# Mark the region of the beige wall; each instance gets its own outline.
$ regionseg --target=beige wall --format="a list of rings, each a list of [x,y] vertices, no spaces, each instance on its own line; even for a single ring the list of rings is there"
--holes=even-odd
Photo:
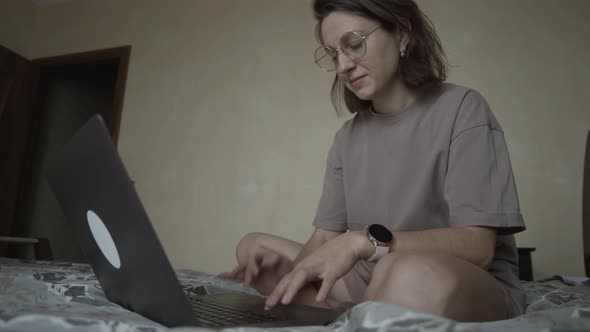
[[[309,234],[321,188],[325,157],[334,133],[342,121],[334,117],[328,97],[331,76],[315,69],[311,58],[315,45],[310,1],[292,0],[157,1],[79,0],[57,5],[38,7],[32,35],[31,56],[41,57],[129,44],[133,45],[119,149],[174,266],[217,272],[231,268],[236,241],[249,231],[272,232],[303,242]],[[505,129],[528,230],[517,237],[518,245],[538,247],[533,257],[537,278],[557,273],[581,275],[583,271],[581,228],[581,180],[585,132],[590,126],[590,113],[586,108],[586,96],[590,95],[586,59],[590,58],[590,46],[585,41],[590,25],[582,15],[590,10],[590,1],[519,0],[453,1],[424,0],[419,2],[436,24],[453,66],[450,81],[479,89],[489,101]]]
[[[35,7],[31,1],[19,0],[0,0],[0,45],[4,46],[25,57],[29,56],[30,49],[32,28],[33,24]]]

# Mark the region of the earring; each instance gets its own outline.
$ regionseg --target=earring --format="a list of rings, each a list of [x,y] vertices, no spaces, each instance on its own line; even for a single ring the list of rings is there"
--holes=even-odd
[[[405,58],[406,56],[406,54],[404,50],[400,51],[400,54],[401,58]]]

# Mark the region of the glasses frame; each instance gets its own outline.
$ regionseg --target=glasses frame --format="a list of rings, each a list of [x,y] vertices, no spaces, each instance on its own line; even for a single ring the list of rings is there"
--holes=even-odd
[[[380,25],[375,28],[369,32],[363,35],[357,31],[350,31],[343,34],[340,39],[340,46],[338,49],[334,50],[329,47],[325,46],[320,46],[315,50],[314,55],[314,61],[317,66],[322,70],[327,72],[331,72],[337,70],[338,65],[335,61],[334,63],[335,67],[333,69],[329,69],[322,67],[319,63],[324,57],[329,56],[329,51],[335,51],[336,57],[339,55],[340,51],[350,59],[353,60],[358,60],[365,56],[367,51],[366,38],[374,32],[382,27],[382,25]],[[342,41],[344,37],[349,34],[354,34],[361,38],[364,48],[364,50],[362,55],[358,57],[353,57],[348,54],[343,50]],[[319,50],[323,50],[326,51],[326,54],[318,59],[316,55]]]

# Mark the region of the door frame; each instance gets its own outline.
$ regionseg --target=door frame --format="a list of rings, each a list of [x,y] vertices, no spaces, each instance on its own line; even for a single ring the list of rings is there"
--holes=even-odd
[[[0,148],[0,158],[3,162],[0,185],[3,185],[0,206],[3,210],[0,216],[0,235],[11,235],[18,211],[17,206],[21,188],[21,181],[23,177],[23,170],[27,168],[26,162],[28,157],[29,140],[31,129],[34,124],[33,115],[34,94],[36,90],[38,73],[30,60],[0,44],[0,130],[4,130],[0,138],[5,140]],[[7,255],[8,249],[4,244],[0,244],[0,255]]]
[[[111,128],[109,128],[115,147],[118,142],[125,92],[128,69],[131,52],[131,46],[125,46],[103,49],[84,52],[62,55],[33,59],[32,63],[37,66],[40,70],[56,66],[70,65],[109,60],[118,60],[118,66],[113,102]],[[42,105],[37,104],[37,108]]]
[[[32,120],[30,124],[28,136],[25,151],[24,162],[24,166],[20,173],[16,203],[16,213],[13,222],[16,223],[23,222],[23,215],[21,212],[26,203],[26,199],[30,194],[33,182],[32,175],[34,167],[35,156],[37,152],[37,144],[42,115],[41,111],[44,106],[45,99],[45,95],[43,91],[43,69],[61,66],[75,65],[103,61],[118,61],[117,71],[113,97],[112,114],[109,129],[114,145],[117,145],[119,135],[125,92],[128,69],[131,52],[131,46],[116,47],[89,51],[34,59],[30,61],[39,74],[37,87],[34,94],[35,98],[33,103]]]

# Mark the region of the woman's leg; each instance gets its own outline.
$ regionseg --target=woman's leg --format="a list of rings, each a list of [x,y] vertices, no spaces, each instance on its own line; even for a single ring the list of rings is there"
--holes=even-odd
[[[381,259],[376,265],[370,282],[365,294],[365,300],[370,300],[394,303],[420,311],[432,313],[460,321],[486,321],[506,319],[508,308],[503,290],[496,280],[485,270],[464,260],[445,254],[426,252],[418,253],[391,253]]]

